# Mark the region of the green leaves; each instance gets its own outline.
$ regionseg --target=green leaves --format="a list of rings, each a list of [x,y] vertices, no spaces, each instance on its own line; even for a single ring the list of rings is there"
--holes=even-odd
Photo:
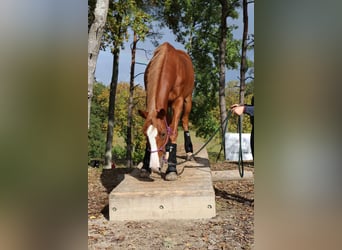
[[[138,34],[139,39],[144,40],[149,31],[148,25],[152,20],[152,16],[144,12],[142,7],[143,3],[142,1],[134,0],[120,0],[118,1],[112,1],[110,4],[107,19],[106,27],[102,42],[102,50],[108,47],[112,50],[115,48],[120,48],[123,44],[123,42],[129,38],[129,34],[128,29],[130,28]]]
[[[136,32],[137,35],[139,39],[144,40],[146,36],[149,32],[149,28],[147,24],[148,23],[151,21],[151,16],[146,13],[140,9],[138,8],[134,8],[134,12],[132,16],[131,25],[133,31]]]
[[[88,158],[102,158],[105,151],[105,144],[107,125],[107,118],[109,98],[109,88],[100,83],[95,83],[92,101],[90,121],[90,128],[88,132]],[[126,148],[124,142],[126,138],[127,116],[127,108],[129,93],[129,83],[119,83],[117,89],[115,111],[114,138],[115,142],[114,145],[119,144],[118,146],[114,146],[113,148],[115,157],[124,157],[121,155],[125,155],[125,151],[121,152]],[[133,133],[133,160],[137,162],[142,159],[145,147],[145,139],[142,130],[144,120],[138,115],[134,113],[133,117],[132,131]],[[134,111],[135,113],[138,109],[145,110],[145,92],[141,86],[137,86],[135,89],[134,100]],[[120,153],[120,155],[115,155]]]
[[[198,0],[199,1],[183,0],[176,1],[165,1],[165,4],[163,20],[167,25],[176,35],[178,41],[184,43],[186,48],[191,56],[195,71],[195,80],[196,84],[193,101],[194,101],[191,117],[194,124],[197,128],[197,135],[206,137],[218,127],[220,114],[218,106],[219,60],[219,45],[220,43],[221,5],[220,1]],[[235,25],[230,25],[228,21],[226,41],[225,65],[227,69],[238,69],[240,62],[241,41],[233,38],[233,31],[238,27]],[[222,0],[227,1],[228,7],[228,11],[224,14],[233,19],[238,18],[238,10],[241,6],[240,0]],[[235,93],[237,100],[227,100],[228,106],[234,103],[238,103],[239,92]],[[235,99],[230,96],[225,99]],[[203,116],[204,112],[207,115]]]
[[[106,123],[108,107],[108,97],[109,91],[107,87],[100,83],[94,83],[93,95],[91,108],[90,121],[90,127],[88,131],[88,156],[89,160],[92,158],[102,158],[104,152],[105,147],[106,127]]]

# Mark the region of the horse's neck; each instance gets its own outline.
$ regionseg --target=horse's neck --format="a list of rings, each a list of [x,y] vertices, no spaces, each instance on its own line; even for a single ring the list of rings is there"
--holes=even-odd
[[[155,95],[151,93],[149,93],[147,97],[147,111],[150,113],[154,112],[155,110],[156,112],[156,106]]]
[[[161,86],[162,82],[160,81],[154,81],[150,87],[147,100],[147,108],[148,112],[159,111],[162,109],[167,110],[168,106],[168,102],[170,89],[166,86]]]

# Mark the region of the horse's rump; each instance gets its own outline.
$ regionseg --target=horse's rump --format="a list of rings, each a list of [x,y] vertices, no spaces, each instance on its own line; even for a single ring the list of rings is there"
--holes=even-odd
[[[145,74],[145,87],[147,94],[147,102],[146,104],[148,112],[158,111],[167,108],[169,102],[173,102],[176,98],[185,98],[192,94],[194,83],[194,76],[192,63],[190,57],[184,52],[173,47],[168,43],[165,43],[157,48],[152,59],[148,65]]]

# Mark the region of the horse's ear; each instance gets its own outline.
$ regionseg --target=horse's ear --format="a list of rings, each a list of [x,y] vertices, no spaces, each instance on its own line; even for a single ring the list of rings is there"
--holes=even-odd
[[[162,110],[159,110],[157,114],[157,118],[163,119],[165,117],[166,113],[164,109],[160,109]]]
[[[139,115],[145,119],[147,118],[148,114],[148,112],[140,110],[138,110]]]

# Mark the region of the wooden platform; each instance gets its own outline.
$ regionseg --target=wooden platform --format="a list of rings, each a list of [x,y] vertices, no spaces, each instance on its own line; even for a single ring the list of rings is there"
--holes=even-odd
[[[159,175],[153,173],[149,179],[144,179],[139,177],[140,169],[135,169],[129,174],[125,174],[124,178],[121,183],[112,190],[109,197],[109,215],[111,221],[135,220],[162,219],[192,219],[211,218],[216,215],[215,200],[215,195],[212,182],[207,151],[204,149],[197,155],[193,161],[188,161],[181,164],[177,167],[178,172],[183,172],[176,181],[166,181]],[[183,159],[178,159],[178,162],[183,162]]]

